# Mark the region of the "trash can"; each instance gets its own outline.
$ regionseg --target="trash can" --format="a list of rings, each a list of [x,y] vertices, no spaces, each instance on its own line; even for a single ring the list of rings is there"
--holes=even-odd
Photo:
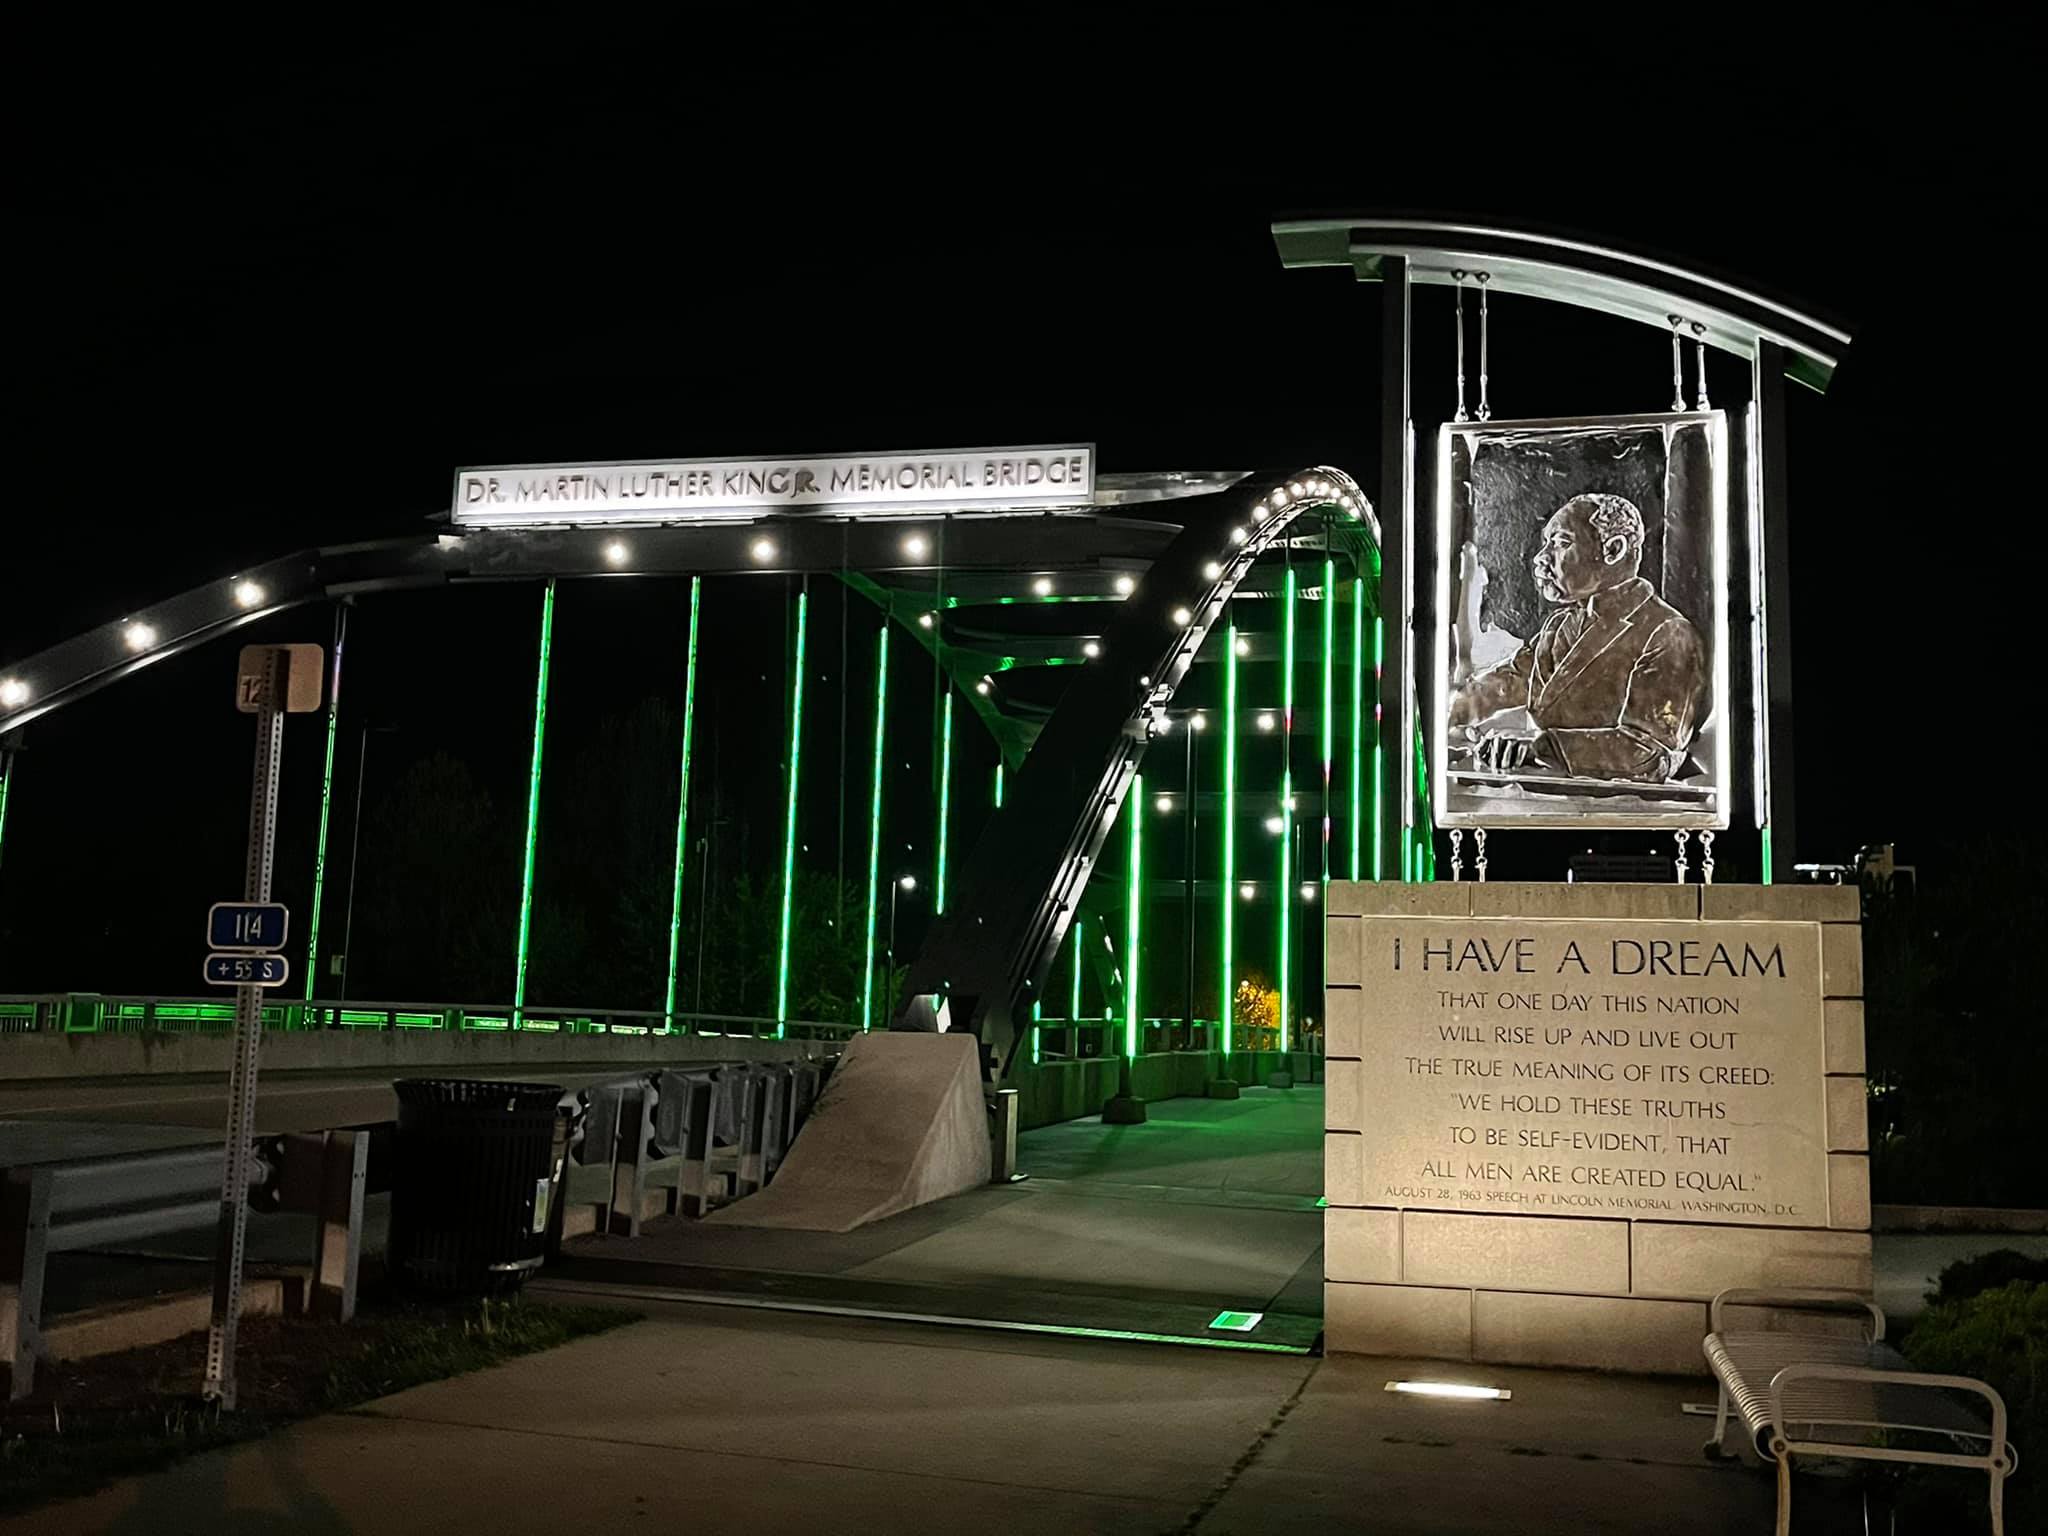
[[[481,1294],[514,1290],[544,1261],[554,1172],[552,1157],[560,1089],[557,1085],[451,1079],[405,1079],[392,1084],[400,1104],[387,1260],[392,1274],[403,1285],[433,1292]]]

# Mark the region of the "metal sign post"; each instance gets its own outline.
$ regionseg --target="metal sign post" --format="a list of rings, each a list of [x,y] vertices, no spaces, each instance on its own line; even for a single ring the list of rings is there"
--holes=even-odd
[[[224,1168],[204,1394],[227,1411],[236,1406],[235,1350],[242,1299],[242,1276],[253,1153],[252,1143],[264,982],[253,977],[236,985],[235,1047],[230,1080]],[[291,647],[247,647],[242,655],[237,684],[237,708],[257,716],[244,895],[248,904],[269,904],[285,712],[302,702],[289,694],[297,659]],[[258,943],[272,936],[258,925],[244,934]],[[218,937],[210,914],[209,941]],[[314,668],[318,670],[318,647],[312,647]],[[281,944],[283,924],[279,922],[276,937]]]

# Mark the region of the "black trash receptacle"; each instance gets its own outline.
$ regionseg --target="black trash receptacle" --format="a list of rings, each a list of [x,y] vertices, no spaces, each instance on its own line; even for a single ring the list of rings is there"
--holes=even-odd
[[[514,1290],[543,1262],[554,1171],[551,1163],[559,1085],[444,1079],[406,1079],[393,1084],[399,1103],[396,1169],[392,1190],[388,1264],[396,1280],[413,1288],[442,1292],[487,1293]]]

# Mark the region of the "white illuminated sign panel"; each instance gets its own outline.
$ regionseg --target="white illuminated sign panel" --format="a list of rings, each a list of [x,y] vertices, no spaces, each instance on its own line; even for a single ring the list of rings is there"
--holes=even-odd
[[[1093,445],[1057,445],[921,453],[498,466],[459,469],[456,476],[452,511],[456,524],[478,527],[679,522],[792,510],[913,510],[937,505],[1002,507],[1069,506],[1091,502],[1095,490]]]

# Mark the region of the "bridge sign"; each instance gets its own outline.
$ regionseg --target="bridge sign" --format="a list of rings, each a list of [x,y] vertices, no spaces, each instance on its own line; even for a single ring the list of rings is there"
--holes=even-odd
[[[283,985],[288,980],[289,966],[287,958],[278,954],[214,953],[206,957],[203,973],[206,984],[222,986],[249,986],[270,988]]]
[[[209,907],[208,944],[210,949],[261,952],[281,949],[287,940],[288,912],[284,904],[261,902],[218,902]]]

